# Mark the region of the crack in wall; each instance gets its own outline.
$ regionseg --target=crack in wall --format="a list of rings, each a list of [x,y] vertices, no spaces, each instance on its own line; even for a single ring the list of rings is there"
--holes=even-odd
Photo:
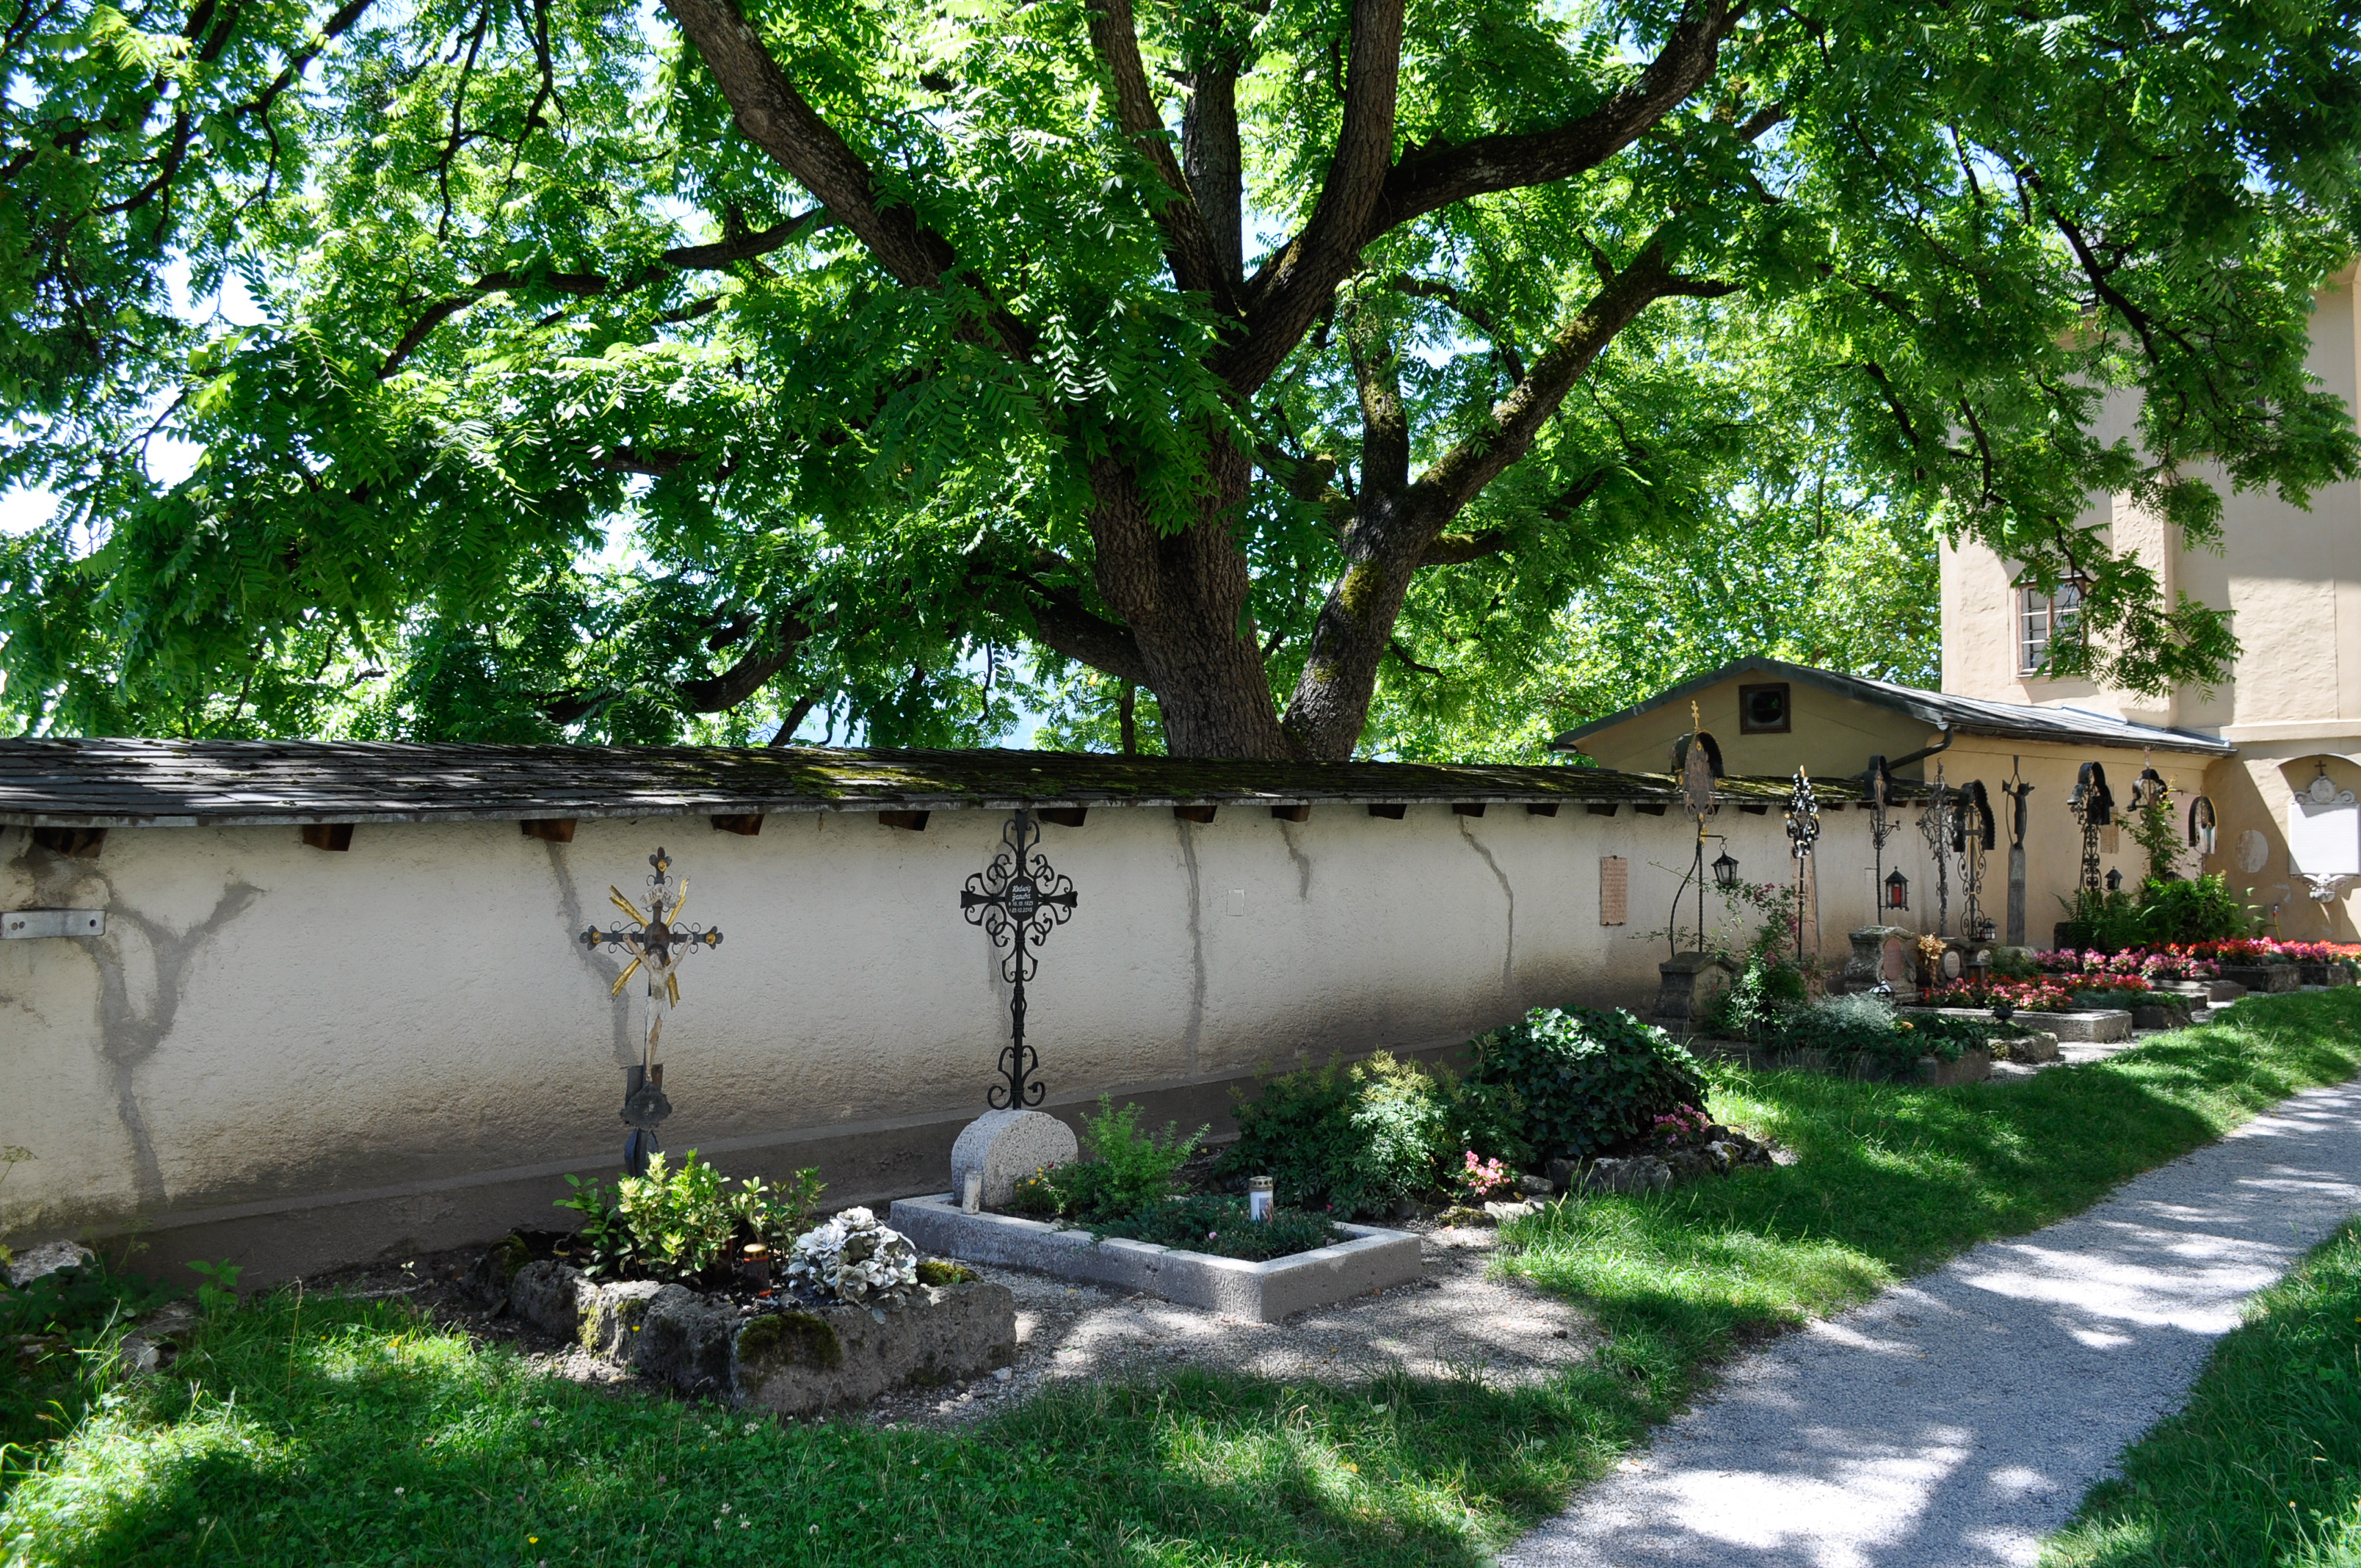
[[[1310,902],[1312,868],[1312,860],[1299,848],[1297,825],[1282,819],[1279,824],[1288,853],[1297,871],[1299,884],[1299,900]]]
[[[1176,817],[1173,822],[1186,868],[1188,885],[1187,924],[1191,955],[1192,975],[1189,1017],[1185,1031],[1186,1072],[1197,1072],[1208,987],[1207,967],[1204,954],[1200,869],[1194,849],[1192,825]]]
[[[1515,896],[1510,881],[1490,850],[1476,838],[1466,817],[1457,817],[1457,822],[1464,840],[1484,859],[1502,891],[1507,903],[1507,938],[1504,949],[1501,977],[1504,999],[1514,1001],[1517,995],[1513,976],[1515,926]]]

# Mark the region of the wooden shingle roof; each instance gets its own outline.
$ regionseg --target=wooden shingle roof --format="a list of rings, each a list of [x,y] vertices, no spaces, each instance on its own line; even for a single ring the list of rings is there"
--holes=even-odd
[[[1449,765],[1405,762],[1273,763],[1002,750],[938,751],[808,748],[620,747],[39,738],[0,740],[0,824],[89,828],[415,822],[978,808],[1356,804],[1624,804],[1678,806],[1670,778],[1573,766]],[[1725,798],[1757,805],[1784,802],[1788,780],[1734,779],[1724,782]],[[1861,799],[1859,780],[1815,779],[1824,803]]]

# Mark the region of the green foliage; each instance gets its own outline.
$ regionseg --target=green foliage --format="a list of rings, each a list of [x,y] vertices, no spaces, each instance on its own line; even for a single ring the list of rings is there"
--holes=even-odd
[[[784,1186],[771,1186],[759,1178],[743,1179],[734,1188],[691,1148],[675,1169],[660,1152],[652,1157],[645,1177],[620,1176],[611,1191],[603,1181],[566,1176],[572,1191],[555,1204],[583,1215],[578,1235],[588,1250],[583,1271],[593,1276],[640,1276],[665,1279],[693,1279],[724,1262],[735,1243],[762,1242],[780,1252],[807,1227],[823,1188],[816,1169],[801,1169]]]
[[[1016,1212],[1059,1216],[1094,1225],[1125,1219],[1162,1201],[1173,1192],[1175,1173],[1189,1160],[1209,1129],[1202,1127],[1184,1139],[1171,1123],[1159,1134],[1137,1126],[1142,1109],[1133,1102],[1115,1109],[1110,1096],[1102,1096],[1097,1111],[1084,1121],[1084,1158],[1051,1168],[1019,1182],[1016,1200]]]
[[[1233,1197],[1205,1194],[1145,1206],[1127,1218],[1108,1221],[1093,1227],[1095,1234],[1126,1238],[1257,1263],[1311,1250],[1344,1238],[1327,1217],[1278,1206],[1265,1222],[1251,1221],[1246,1201]]]
[[[2121,890],[2099,891],[2078,887],[2070,900],[2061,895],[2059,901],[2068,913],[2061,946],[2114,951],[2140,945],[2146,939],[2140,905],[2134,894]]]
[[[1467,1085],[1450,1073],[1424,1070],[1381,1051],[1353,1064],[1332,1063],[1276,1077],[1263,1083],[1251,1100],[1240,1095],[1235,1113],[1241,1137],[1224,1155],[1219,1168],[1228,1177],[1270,1176],[1280,1203],[1306,1209],[1322,1208],[1346,1218],[1381,1215],[1401,1200],[1425,1195],[1436,1188],[1444,1161],[1455,1164],[1469,1146],[1487,1154],[1501,1153],[1501,1143],[1479,1146],[1466,1139],[1507,1140],[1510,1119],[1519,1113],[1514,1102],[1496,1090]]]
[[[1468,1075],[1472,1080],[1513,1089],[1524,1102],[1526,1138],[1542,1156],[1587,1157],[1611,1150],[1646,1132],[1655,1118],[1683,1104],[1702,1104],[1706,1086],[1694,1058],[1668,1036],[1620,1009],[1610,1011],[1536,1009],[1522,1021],[1479,1036],[1469,1045],[1476,1060]]]
[[[203,1282],[197,1287],[197,1297],[202,1310],[210,1316],[235,1310],[239,1302],[237,1285],[244,1267],[225,1258],[219,1262],[192,1261],[186,1266],[201,1276]]]
[[[2149,880],[2141,887],[2137,917],[2141,943],[2181,945],[2251,936],[2259,931],[2261,923],[2255,911],[2230,890],[2224,873],[2211,873],[2192,879]]]
[[[1775,959],[1759,952],[1749,955],[1739,975],[1716,1001],[1706,1023],[1718,1036],[1752,1039],[1773,1027],[1783,1014],[1805,1003],[1807,993],[1806,977],[1794,963]]]
[[[2150,1038],[2098,1064],[2048,1070],[2026,1081],[1925,1088],[1799,1072],[1757,1073],[1716,1066],[1710,1111],[1716,1119],[1795,1152],[1794,1165],[1754,1168],[1660,1193],[1594,1197],[1505,1227],[1509,1268],[1576,1300],[1613,1336],[1649,1335],[1685,1356],[1709,1355],[1858,1303],[1977,1243],[2033,1230],[2086,1208],[2130,1177],[2191,1152],[2300,1089],[2345,1081],[2361,1069],[2361,992],[2249,999],[2224,1019]]]
[[[1937,529],[1991,545],[2039,589],[2081,580],[2087,636],[2054,643],[2057,670],[2140,691],[2212,676],[2235,646],[2218,612],[2166,596],[2154,572],[2080,516],[2092,491],[2123,493],[2202,547],[2217,533],[2218,484],[2301,499],[2356,470],[2351,418],[2303,363],[2313,289],[2350,255],[2356,224],[2356,18],[2345,11],[2203,0],[2172,31],[2223,47],[2162,49],[2140,10],[1855,3],[1830,13],[1731,10],[1718,38],[1636,4],[1411,11],[1392,110],[1358,133],[1399,162],[1338,160],[1337,15],[1143,10],[1137,42],[1156,121],[1200,127],[1199,84],[1235,82],[1239,185],[1178,204],[1069,6],[766,0],[748,25],[859,173],[825,200],[744,131],[717,77],[671,22],[584,0],[530,8],[60,1],[0,38],[0,153],[12,203],[0,217],[0,484],[54,493],[57,519],[0,545],[0,722],[39,732],[741,740],[783,726],[882,743],[972,743],[1006,733],[1029,679],[1060,743],[1110,745],[1108,689],[1060,648],[1129,666],[1099,581],[1137,537],[1206,527],[1205,569],[1160,596],[1256,633],[1233,708],[1273,702],[1303,677],[1323,615],[1337,626],[1375,511],[1421,477],[1448,543],[1394,529],[1407,594],[1360,743],[1400,755],[1532,757],[1547,731],[1744,650],[1925,681]],[[1658,50],[1698,47],[1694,91],[1656,96],[1577,170],[1543,149],[1588,140]],[[1628,316],[1574,378],[1530,375],[1553,341]],[[1172,225],[1208,221],[1220,278],[1187,277]],[[1538,405],[1574,393],[1508,440],[1493,413],[1512,386]],[[883,258],[860,238],[909,224],[928,261]],[[1140,747],[1156,750],[1178,689],[1142,704]],[[1380,213],[1367,234],[1303,236],[1337,211]],[[839,210],[853,188],[883,192],[891,224]],[[2100,404],[2120,393],[2136,428],[2102,431]],[[1633,304],[1600,312],[1603,266]]]
[[[2361,1227],[2349,1223],[2251,1305],[2245,1323],[2220,1341],[2186,1404],[2122,1455],[2119,1475],[2094,1487],[2073,1521],[2048,1544],[2041,1561],[2050,1568],[2165,1568],[2191,1562],[2229,1568],[2332,1568],[2361,1560]]]

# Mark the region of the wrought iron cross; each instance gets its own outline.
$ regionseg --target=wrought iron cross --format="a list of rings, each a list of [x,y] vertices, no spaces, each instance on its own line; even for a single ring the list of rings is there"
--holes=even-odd
[[[586,947],[630,953],[631,960],[610,987],[610,996],[620,995],[634,973],[645,970],[648,1000],[642,1063],[627,1069],[626,1098],[620,1115],[629,1129],[622,1165],[631,1175],[644,1175],[650,1155],[659,1146],[655,1129],[672,1112],[663,1090],[663,1069],[655,1059],[662,1030],[664,1010],[679,1003],[676,967],[695,948],[719,947],[723,933],[682,922],[679,916],[688,892],[685,876],[675,886],[668,875],[670,861],[661,845],[648,860],[652,866],[645,911],[610,885],[610,902],[631,919],[632,925],[604,930],[594,924],[581,935]]]
[[[1935,781],[1917,824],[1927,842],[1936,869],[1938,906],[1937,935],[1948,937],[1948,903],[1949,885],[1947,854],[1956,824],[1955,794],[1944,780],[1942,763],[1938,762]]]
[[[989,1090],[986,1102],[994,1109],[1022,1109],[1039,1103],[1046,1087],[1033,1076],[1038,1057],[1025,1042],[1027,1010],[1026,987],[1038,966],[1032,948],[1073,915],[1079,898],[1071,879],[1054,871],[1037,852],[1040,827],[1028,811],[1019,808],[1004,827],[1003,848],[985,870],[970,876],[961,895],[961,908],[969,924],[982,926],[996,948],[1010,948],[1001,966],[1003,978],[1011,983],[1011,1044],[1001,1051],[999,1068],[1006,1081]]]
[[[1785,809],[1785,828],[1796,870],[1795,923],[1795,951],[1800,963],[1804,951],[1805,903],[1807,881],[1813,874],[1812,858],[1821,829],[1820,813],[1807,774],[1800,765],[1795,771],[1793,787]]]

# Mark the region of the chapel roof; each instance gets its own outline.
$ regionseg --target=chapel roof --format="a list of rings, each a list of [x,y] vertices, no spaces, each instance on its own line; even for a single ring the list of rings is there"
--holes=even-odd
[[[978,808],[1356,804],[1678,806],[1671,778],[1573,765],[1501,766],[1370,762],[1281,763],[1005,750],[944,751],[785,747],[591,747],[332,741],[29,738],[0,740],[0,824],[86,828],[457,821]],[[1722,796],[1755,810],[1784,802],[1788,779],[1725,779]],[[1862,798],[1858,779],[1814,779],[1816,795],[1830,805]]]
[[[1960,735],[2132,749],[2229,755],[2236,750],[2230,742],[2194,731],[2140,725],[2109,715],[2067,707],[2002,703],[1946,694],[1752,655],[1672,686],[1645,701],[1569,729],[1552,740],[1552,750],[1576,751],[1582,739],[1668,704],[1679,702],[1741,674],[1764,674],[1908,715],[1932,728]]]

